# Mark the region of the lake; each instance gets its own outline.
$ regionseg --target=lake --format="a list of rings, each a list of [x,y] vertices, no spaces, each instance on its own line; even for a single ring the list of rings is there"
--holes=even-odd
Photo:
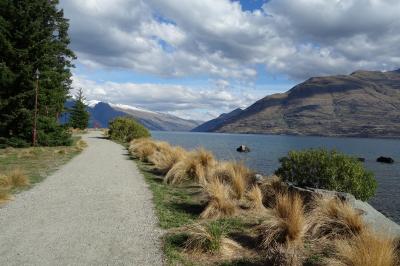
[[[324,137],[296,136],[268,135],[238,134],[210,133],[174,132],[161,132],[155,131],[151,133],[155,139],[163,140],[172,144],[181,146],[187,149],[193,149],[197,147],[203,147],[212,151],[219,160],[236,160],[243,161],[247,166],[256,171],[263,174],[268,175],[272,174],[279,166],[278,158],[286,155],[290,150],[299,150],[307,148],[314,148],[323,147],[329,149],[334,149],[353,156],[365,158],[365,167],[374,172],[378,183],[377,195],[368,202],[378,210],[399,224],[400,221],[400,140],[386,139],[348,138]],[[395,160],[395,164],[382,164],[375,161],[378,156],[387,156],[391,157]],[[251,149],[251,153],[240,153],[236,152],[236,148],[242,144],[246,145]]]

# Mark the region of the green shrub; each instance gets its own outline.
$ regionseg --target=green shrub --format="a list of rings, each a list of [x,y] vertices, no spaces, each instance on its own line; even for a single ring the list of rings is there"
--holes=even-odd
[[[357,198],[365,201],[374,196],[377,186],[373,173],[366,170],[361,163],[357,159],[335,151],[328,151],[324,149],[311,149],[302,151],[293,151],[289,152],[288,156],[280,159],[281,167],[274,173],[286,181],[291,182],[295,185],[302,187],[312,187],[351,193]]]
[[[147,137],[151,136],[149,131],[142,125],[137,122],[133,119],[128,117],[116,117],[113,121],[109,123],[109,130],[108,134],[111,139],[122,142],[129,142],[134,139],[138,138]]]
[[[60,125],[55,118],[45,117],[39,117],[38,121],[38,125],[37,138],[39,146],[71,146],[73,141],[72,140],[71,135],[68,131],[66,127]]]

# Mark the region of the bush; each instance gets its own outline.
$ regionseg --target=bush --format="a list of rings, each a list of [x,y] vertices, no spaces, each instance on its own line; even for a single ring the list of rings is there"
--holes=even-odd
[[[109,137],[114,140],[126,143],[138,138],[149,137],[151,136],[150,132],[143,126],[137,122],[133,119],[128,117],[116,117],[113,121],[109,123]]]
[[[303,151],[293,151],[289,152],[288,156],[280,159],[281,166],[275,173],[285,181],[291,182],[300,187],[312,187],[351,193],[357,198],[365,201],[374,196],[377,186],[373,173],[365,170],[362,164],[357,159],[340,153],[335,151],[328,151],[324,149],[310,149]]]
[[[72,146],[72,140],[71,135],[68,131],[66,127],[59,125],[56,119],[48,117],[39,117],[38,121],[38,125],[37,138],[39,146]]]

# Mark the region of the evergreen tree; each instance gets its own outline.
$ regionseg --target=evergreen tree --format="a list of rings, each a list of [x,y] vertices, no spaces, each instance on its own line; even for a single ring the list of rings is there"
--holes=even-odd
[[[78,91],[77,96],[76,94],[75,104],[71,111],[70,123],[69,124],[71,127],[81,129],[85,129],[88,127],[89,117],[89,113],[88,113],[86,104],[84,103],[85,99],[82,88],[81,87]]]
[[[68,20],[64,18],[63,11],[58,9],[58,0],[0,0],[0,145],[9,144],[19,146],[23,146],[31,142],[32,135],[35,100],[35,70],[39,69],[41,73],[39,81],[38,110],[38,140],[40,145],[60,145],[68,143],[68,136],[58,123],[58,116],[63,110],[71,85],[71,74],[72,60],[76,58],[74,54],[68,47],[70,41],[68,35]]]

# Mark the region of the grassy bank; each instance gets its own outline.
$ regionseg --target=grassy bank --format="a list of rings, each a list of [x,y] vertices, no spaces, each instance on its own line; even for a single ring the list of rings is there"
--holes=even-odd
[[[291,189],[276,176],[256,180],[252,171],[239,162],[222,162],[215,160],[213,154],[201,149],[189,152],[164,142],[155,141],[150,139],[141,139],[131,142],[128,149],[144,175],[154,195],[154,203],[161,227],[167,230],[164,239],[164,250],[169,265],[350,265],[358,266],[365,265],[378,265],[393,266],[398,264],[400,242],[389,237],[376,234],[363,221],[360,213],[347,204],[336,198],[308,198]]]
[[[40,182],[62,165],[66,163],[85,148],[86,144],[79,136],[75,136],[73,146],[50,147],[11,148],[0,149],[0,191],[4,198],[9,198],[9,194],[13,194],[23,190],[29,189],[37,183]],[[19,185],[12,182],[12,178],[21,180]]]
[[[152,164],[143,162],[139,160],[135,160],[140,170],[144,176],[153,194],[156,211],[159,221],[160,227],[167,230],[164,240],[164,250],[169,265],[200,265],[192,254],[182,252],[187,236],[184,231],[186,227],[196,224],[199,220],[199,216],[205,207],[206,201],[202,192],[202,187],[195,183],[188,183],[183,186],[170,186],[164,182],[164,176],[157,174],[152,171]],[[202,223],[213,228],[216,234],[236,236],[239,237],[256,223],[259,222],[253,217],[244,217],[239,216],[217,219]],[[202,257],[202,262],[208,264],[221,259],[211,253]],[[223,260],[219,262],[225,265],[238,265],[228,260]],[[243,262],[250,262],[255,258],[249,257],[239,261]]]

